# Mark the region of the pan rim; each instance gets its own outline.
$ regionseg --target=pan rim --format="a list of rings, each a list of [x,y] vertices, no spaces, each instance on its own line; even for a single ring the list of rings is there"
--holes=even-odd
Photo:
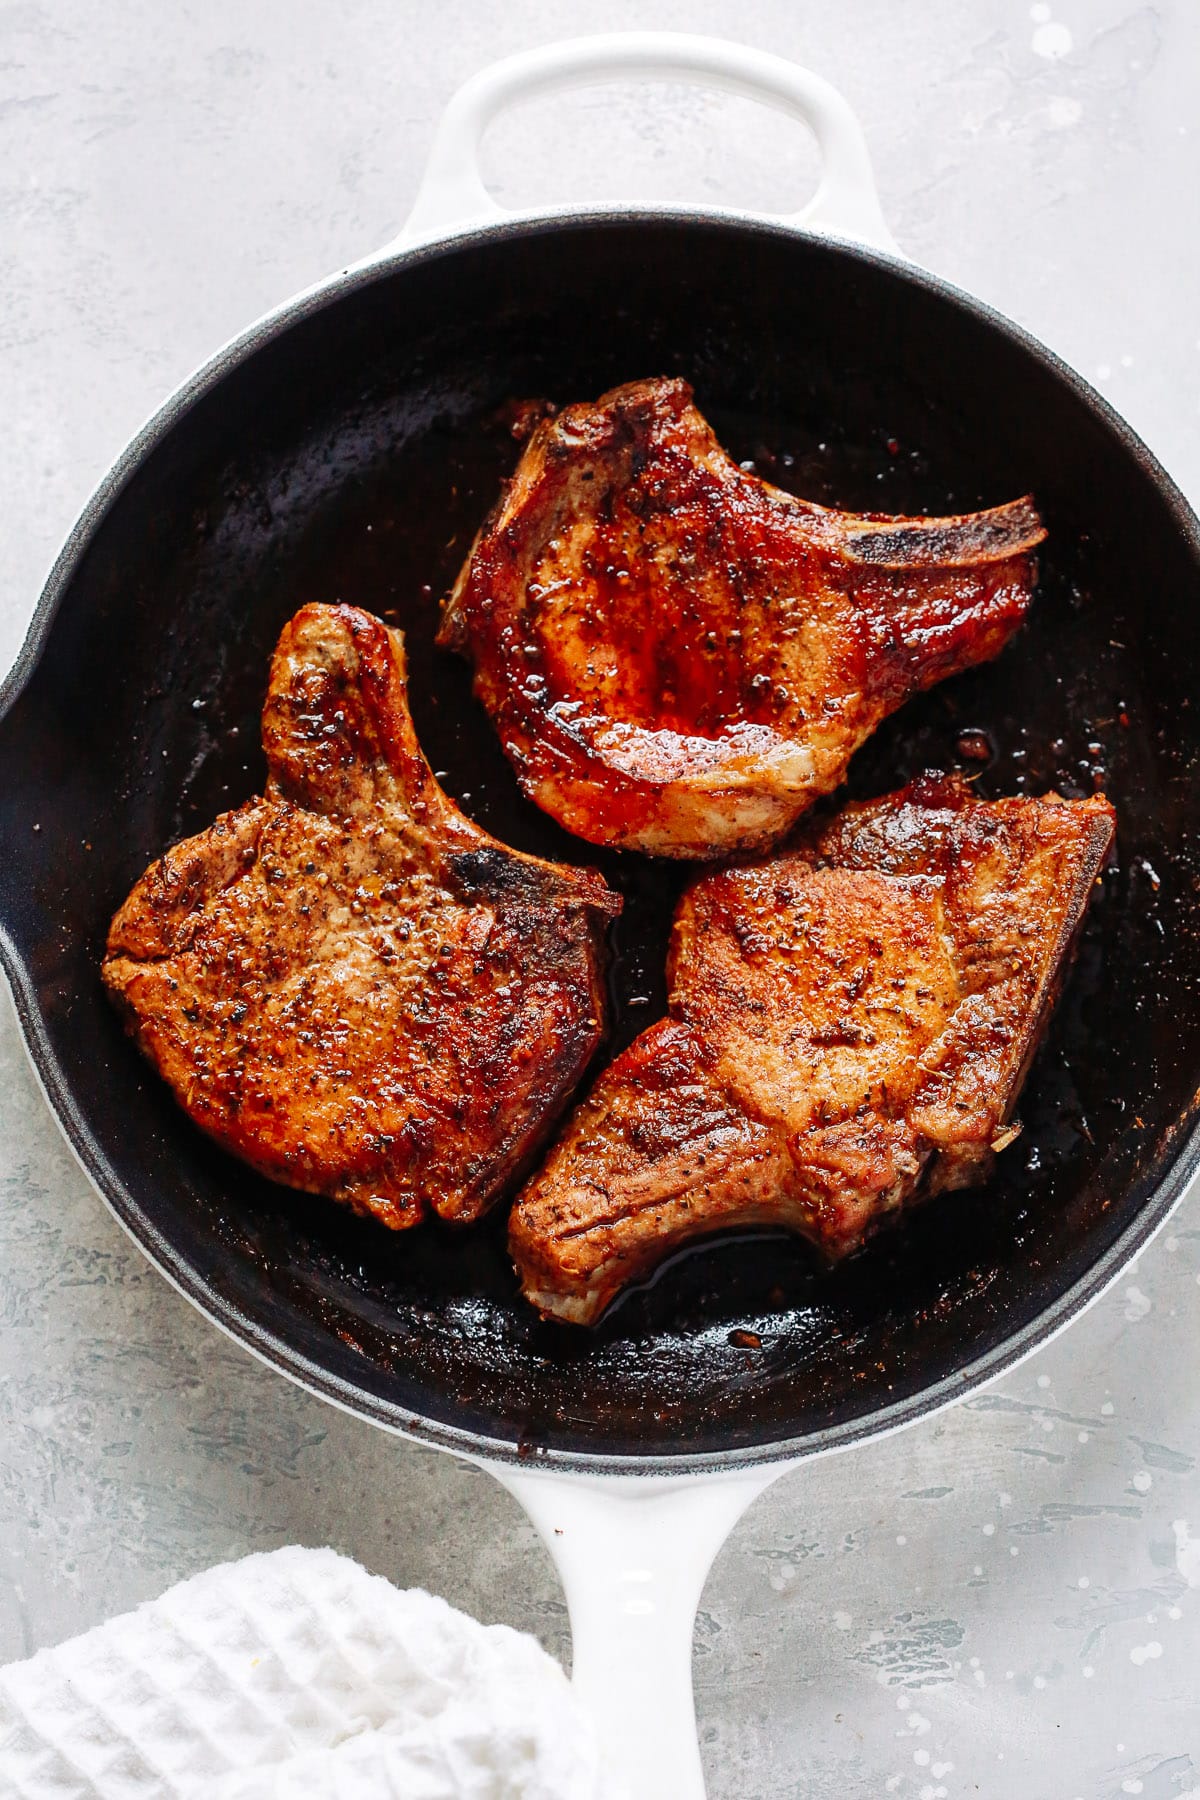
[[[531,1455],[514,1442],[439,1420],[374,1395],[318,1364],[211,1288],[142,1213],[111,1166],[79,1108],[50,1041],[31,977],[16,940],[0,916],[0,954],[35,1077],[75,1157],[105,1205],[152,1265],[210,1322],[261,1360],[320,1398],[392,1432],[475,1459],[585,1475],[693,1475],[809,1459],[890,1433],[931,1415],[1009,1370],[1052,1339],[1100,1296],[1162,1227],[1200,1168],[1200,1124],[1179,1144],[1161,1179],[1123,1231],[1082,1276],[1023,1326],[961,1368],[895,1403],[805,1434],[717,1451],[677,1452],[538,1449]],[[60,606],[93,539],[133,475],[193,406],[244,363],[296,324],[401,271],[491,245],[580,229],[713,228],[809,244],[878,267],[968,312],[1038,362],[1075,394],[1155,485],[1196,560],[1200,562],[1200,524],[1180,489],[1121,415],[1062,358],[1000,312],[939,276],[872,247],[725,209],[613,209],[510,220],[391,252],[337,272],[267,313],[225,344],[174,391],[135,434],[92,492],[53,563],[17,658],[0,687],[0,721],[33,682]]]

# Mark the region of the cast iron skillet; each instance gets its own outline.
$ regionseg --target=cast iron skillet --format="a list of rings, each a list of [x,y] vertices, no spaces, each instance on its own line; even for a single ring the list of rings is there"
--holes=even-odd
[[[1200,1072],[1200,864],[1193,797],[1200,779],[1200,541],[1184,501],[1130,430],[1074,374],[1011,326],[938,282],[863,251],[757,225],[629,215],[497,229],[347,278],[242,342],[155,420],[99,496],[55,568],[25,651],[4,690],[0,736],[0,950],[45,1090],[91,1176],[154,1260],[220,1324],[314,1388],[376,1419],[450,1446],[569,1461],[734,1462],[816,1448],[893,1423],[992,1370],[1062,1321],[1147,1238],[1197,1163],[1194,1120]],[[1097,892],[1075,971],[1024,1094],[1025,1133],[985,1188],[943,1197],[832,1276],[798,1243],[774,1236],[695,1249],[591,1332],[539,1324],[517,1294],[501,1227],[396,1235],[262,1180],[208,1145],[124,1038],[97,975],[108,918],[150,858],[261,787],[258,713],[274,636],[302,602],[348,600],[404,627],[419,738],[449,791],[487,828],[521,849],[599,865],[628,900],[611,949],[619,1047],[663,1006],[663,946],[678,872],[636,855],[594,854],[523,801],[461,663],[432,648],[438,602],[518,450],[496,415],[511,396],[588,397],[627,377],[684,373],[733,454],[808,497],[865,510],[963,511],[1034,491],[1050,531],[1031,620],[1001,659],[905,708],[854,761],[851,792],[883,792],[924,769],[960,767],[959,734],[981,728],[996,747],[979,792],[1108,792],[1120,817],[1118,858]]]
[[[1200,775],[1200,530],[1165,473],[1105,402],[1041,346],[975,301],[885,255],[756,221],[625,213],[491,227],[346,274],[252,330],[163,409],[108,477],[54,568],[23,654],[0,695],[0,953],[48,1100],[101,1193],[158,1266],[217,1323],[291,1376],[367,1417],[453,1450],[590,1471],[676,1471],[795,1458],[898,1425],[995,1373],[1064,1323],[1146,1242],[1196,1169],[1200,1060],[1200,863],[1193,798]],[[1117,860],[1099,884],[1074,973],[1024,1093],[1024,1134],[985,1188],[944,1196],[832,1276],[796,1240],[762,1235],[692,1250],[588,1333],[539,1323],[520,1299],[503,1245],[503,1218],[463,1235],[432,1227],[401,1237],[260,1179],[207,1144],[125,1039],[97,976],[108,918],[151,857],[260,787],[258,719],[269,653],[280,626],[302,602],[348,600],[404,627],[417,729],[434,767],[468,813],[515,847],[598,865],[628,900],[611,948],[617,1048],[663,1006],[662,951],[679,872],[635,855],[594,854],[523,801],[460,663],[432,647],[439,600],[517,453],[501,411],[513,396],[579,400],[633,376],[682,373],[733,454],[799,494],[861,510],[964,511],[1034,491],[1049,529],[1030,621],[1000,660],[906,707],[854,760],[850,792],[881,793],[925,769],[962,767],[961,734],[983,731],[994,748],[980,793],[1107,791],[1120,816]]]

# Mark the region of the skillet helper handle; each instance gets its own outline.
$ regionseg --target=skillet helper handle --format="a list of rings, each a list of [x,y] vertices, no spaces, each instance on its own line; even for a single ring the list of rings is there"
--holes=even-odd
[[[511,217],[486,190],[479,169],[479,145],[490,123],[504,108],[529,96],[576,85],[631,78],[684,81],[733,93],[772,106],[812,128],[823,160],[819,189],[802,209],[776,218],[777,223],[847,238],[899,255],[881,211],[865,138],[856,116],[842,95],[820,76],[776,55],[721,39],[664,32],[633,32],[573,39],[513,55],[482,70],[454,93],[438,126],[412,212],[388,252]]]
[[[791,1464],[776,1463],[732,1474],[694,1478],[582,1477],[490,1467],[528,1513],[549,1549],[565,1588],[572,1634],[573,1688],[595,1725],[600,1748],[603,1800],[704,1800],[705,1788],[697,1737],[692,1687],[692,1641],[696,1612],[705,1580],[716,1554],[749,1504]]]

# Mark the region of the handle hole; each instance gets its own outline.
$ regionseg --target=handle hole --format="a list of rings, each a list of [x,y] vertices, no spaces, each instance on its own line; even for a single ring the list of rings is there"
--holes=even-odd
[[[797,212],[817,188],[821,164],[815,138],[800,122],[752,100],[683,84],[642,79],[565,88],[515,103],[491,123],[480,151],[482,180],[500,204],[513,210],[562,205],[597,206],[634,203],[727,206],[767,213]]]

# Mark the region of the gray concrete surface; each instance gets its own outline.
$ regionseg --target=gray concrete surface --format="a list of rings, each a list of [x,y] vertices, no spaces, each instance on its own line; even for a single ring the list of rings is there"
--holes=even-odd
[[[210,0],[202,7],[161,0],[5,0],[0,18],[0,667],[15,655],[49,559],[90,488],[142,418],[190,368],[261,309],[388,238],[404,214],[438,110],[457,82],[496,54],[579,30],[653,25],[720,32],[803,59],[841,85],[864,119],[895,234],[912,253],[1015,315],[1096,380],[1200,501],[1200,9],[1190,1],[862,0],[605,0],[586,10],[529,0],[497,7],[387,0]],[[1127,1279],[1064,1337],[997,1387],[923,1427],[788,1478],[752,1510],[719,1560],[706,1591],[695,1644],[700,1727],[713,1800],[894,1795],[925,1800],[980,1794],[1000,1800],[1180,1800],[1200,1788],[1200,1203],[1194,1196]],[[72,1164],[27,1066],[9,1002],[0,994],[0,1654],[15,1658],[95,1622],[217,1559],[290,1541],[333,1543],[401,1584],[421,1583],[480,1615],[528,1628],[565,1655],[562,1596],[529,1527],[493,1481],[444,1457],[399,1444],[307,1397],[224,1342],[142,1263]],[[494,189],[512,202],[654,195],[787,206],[813,177],[810,147],[780,119],[692,93],[617,91],[506,118],[488,141]]]

